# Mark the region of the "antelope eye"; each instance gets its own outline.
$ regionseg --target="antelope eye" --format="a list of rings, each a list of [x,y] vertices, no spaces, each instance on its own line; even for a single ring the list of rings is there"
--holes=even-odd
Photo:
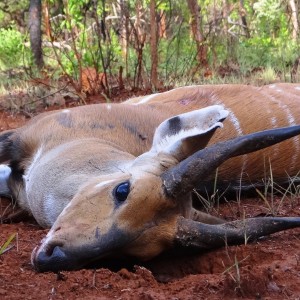
[[[120,202],[124,202],[127,198],[130,191],[130,184],[128,181],[126,182],[121,183],[117,186],[116,187],[114,191],[114,196],[116,200]]]

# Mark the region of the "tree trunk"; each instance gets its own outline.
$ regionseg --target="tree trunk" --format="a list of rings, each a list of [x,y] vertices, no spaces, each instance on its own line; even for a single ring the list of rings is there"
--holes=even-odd
[[[42,7],[44,22],[45,29],[45,33],[49,40],[51,40],[51,29],[50,22],[49,9],[47,1],[46,3],[43,3]]]
[[[299,30],[298,13],[298,7],[295,1],[296,0],[289,0],[289,5],[291,9],[291,17],[293,26],[292,33],[292,39],[295,40],[296,40],[299,34]]]
[[[156,88],[154,89],[158,89],[158,75],[157,71],[158,65],[158,29],[156,17],[156,1],[154,0],[150,0],[150,36],[151,56],[152,65],[151,68],[151,84]]]
[[[128,4],[124,0],[120,0],[119,2],[120,12],[120,40],[122,51],[122,55],[125,62],[125,72],[127,78],[129,76],[128,63],[128,57],[129,37],[129,19]]]
[[[29,28],[30,40],[31,48],[34,58],[35,63],[40,70],[44,65],[42,50],[41,26],[41,19],[42,9],[41,0],[30,0],[29,15]]]
[[[223,8],[222,13],[223,20],[224,32],[227,38],[226,40],[228,41],[228,21],[229,11],[229,7],[228,0],[222,0],[222,4]]]
[[[135,71],[134,87],[138,89],[140,84],[144,83],[148,86],[147,82],[147,78],[143,79],[143,72],[144,74],[143,65],[143,51],[145,43],[146,38],[146,34],[142,26],[142,22],[141,17],[143,14],[142,0],[137,0],[135,4],[136,18],[135,22],[131,25],[133,29],[134,37],[134,47],[136,51],[137,57],[137,63]]]
[[[197,0],[187,0],[189,11],[190,9],[191,17],[191,28],[193,37],[196,43],[197,49],[197,58],[198,62],[202,68],[206,69],[208,68],[207,49],[206,45],[204,43],[204,39],[201,30],[201,25],[200,8],[198,4]]]
[[[250,38],[250,32],[247,24],[246,15],[246,11],[244,5],[244,1],[242,0],[240,0],[239,5],[239,11],[243,27],[243,29],[247,38]]]

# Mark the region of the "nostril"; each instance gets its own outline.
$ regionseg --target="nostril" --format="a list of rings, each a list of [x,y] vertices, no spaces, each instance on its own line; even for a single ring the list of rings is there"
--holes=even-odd
[[[53,260],[58,261],[59,261],[65,258],[66,256],[65,252],[63,250],[60,246],[56,245],[52,250],[51,257]]]
[[[31,260],[33,265],[36,270],[40,272],[49,271],[58,271],[64,269],[63,265],[65,261],[69,261],[68,260],[66,253],[64,252],[62,243],[58,244],[49,244],[39,249],[34,249]]]
[[[55,255],[54,251],[58,246],[59,248],[63,246],[63,244],[61,243],[50,243],[52,244],[47,244],[44,251],[45,255],[50,257],[54,255]]]

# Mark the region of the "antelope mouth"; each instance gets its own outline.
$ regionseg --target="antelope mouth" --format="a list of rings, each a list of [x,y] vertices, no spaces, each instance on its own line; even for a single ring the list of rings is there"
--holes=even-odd
[[[99,237],[91,243],[76,245],[67,247],[62,241],[52,241],[48,239],[40,245],[35,247],[31,255],[31,263],[37,272],[54,272],[76,270],[83,268],[87,268],[104,264],[104,258],[109,260],[112,259],[117,258],[121,260],[126,247],[140,237],[142,231],[135,234],[130,234],[114,226],[107,234]]]
[[[31,262],[37,272],[55,272],[64,271],[77,270],[88,266],[92,264],[100,262],[103,258],[108,257],[111,252],[107,253],[97,254],[98,255],[90,258],[87,251],[81,250],[84,252],[79,254],[75,253],[66,252],[64,248],[59,246],[55,246],[51,249],[51,253],[48,249],[46,251],[40,250],[38,246],[33,250],[31,258]]]

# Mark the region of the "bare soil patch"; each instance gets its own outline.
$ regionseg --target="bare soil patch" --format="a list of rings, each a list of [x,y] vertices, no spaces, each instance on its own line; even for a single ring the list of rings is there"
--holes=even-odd
[[[40,228],[33,219],[25,218],[20,223],[0,224],[0,246],[4,244],[11,234],[17,233],[17,238],[10,244],[11,248],[0,256],[0,299],[174,299],[232,299],[236,298],[257,299],[300,299],[300,230],[296,229],[275,234],[250,244],[219,249],[206,253],[179,256],[164,255],[150,262],[131,264],[125,263],[116,270],[104,268],[64,272],[58,274],[50,273],[39,274],[35,272],[30,263],[31,252],[41,239],[46,235],[47,231]],[[234,201],[227,203],[221,203],[218,213],[224,218],[235,219],[238,215],[247,217],[254,216],[267,212],[263,201],[254,198],[243,199],[241,205]],[[6,112],[0,112],[0,129],[4,130],[18,127],[26,123],[26,116],[17,114],[11,115]],[[287,200],[279,211],[279,215],[292,216],[300,216],[300,198],[291,200]],[[0,214],[9,213],[9,200],[2,198],[0,202]],[[278,205],[279,199],[274,204]]]

